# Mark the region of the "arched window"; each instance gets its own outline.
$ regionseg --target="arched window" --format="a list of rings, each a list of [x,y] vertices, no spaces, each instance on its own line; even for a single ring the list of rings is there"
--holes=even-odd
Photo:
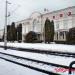
[[[37,30],[36,29],[37,21],[38,20],[34,19],[33,24],[33,31]]]
[[[40,22],[39,20],[35,19],[33,21],[33,29],[32,27],[33,31],[38,32],[40,32],[41,27]]]

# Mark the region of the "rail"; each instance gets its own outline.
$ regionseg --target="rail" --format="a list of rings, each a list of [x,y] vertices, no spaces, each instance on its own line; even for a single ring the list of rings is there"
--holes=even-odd
[[[7,46],[7,49],[20,51],[28,52],[37,53],[46,54],[58,56],[62,56],[75,58],[75,53],[63,52],[54,51],[48,50],[50,51],[46,50],[42,50],[32,49],[21,48],[11,47]],[[4,46],[0,46],[2,48],[4,48]]]
[[[60,56],[71,57],[75,58],[75,53],[70,53],[58,52],[48,51],[42,50],[38,50],[32,49],[34,50],[30,49],[19,48],[13,47],[7,47],[7,49],[13,50],[24,51],[29,52],[38,53],[47,54]],[[33,59],[31,59],[19,56],[9,54],[0,52],[2,54],[11,56],[16,58],[20,58],[26,60],[34,62],[42,63],[47,65],[56,66],[54,67],[59,67],[67,69],[69,69],[69,74],[71,74],[73,69],[75,69],[75,68],[72,67],[73,64],[75,64],[75,61],[72,61],[70,65],[68,66],[61,65],[47,62],[42,61]],[[26,67],[39,71],[47,74],[55,75],[59,75],[61,74],[57,74],[46,70],[44,70],[31,66],[27,65],[17,62],[11,60],[1,57],[0,58],[13,63]],[[4,48],[4,46],[0,46],[2,48]]]
[[[0,58],[10,62],[18,65],[32,69],[46,74],[53,75],[61,75],[56,73],[55,73],[42,69],[41,69],[37,67],[35,67],[30,65],[24,64],[20,62],[8,59],[9,58],[0,57]],[[22,61],[22,59],[35,62],[41,63],[49,65],[51,64],[41,61],[35,60],[22,57],[17,56],[4,53],[1,53],[0,51],[0,54],[2,54],[14,57],[14,58],[21,59]]]

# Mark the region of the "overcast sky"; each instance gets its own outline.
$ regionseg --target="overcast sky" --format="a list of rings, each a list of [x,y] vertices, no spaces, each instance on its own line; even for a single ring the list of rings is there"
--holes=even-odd
[[[32,12],[36,11],[43,12],[44,10],[44,8],[46,8],[50,11],[57,10],[72,6],[75,6],[75,0],[8,0],[11,4],[8,5],[8,12],[12,13],[11,14],[9,18],[8,16],[8,24],[12,22],[13,21],[18,21],[28,18],[31,14]],[[1,30],[4,26],[5,16],[5,0],[0,0],[0,28]]]

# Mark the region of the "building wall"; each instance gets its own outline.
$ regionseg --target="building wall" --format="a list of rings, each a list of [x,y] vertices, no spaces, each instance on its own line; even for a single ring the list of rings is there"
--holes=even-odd
[[[0,41],[2,38],[4,33],[4,29],[1,29],[0,32]]]
[[[34,31],[38,33],[39,35],[40,33],[40,39],[43,40],[44,40],[44,25],[47,18],[50,19],[51,22],[53,19],[54,23],[54,27],[55,31],[54,40],[63,41],[67,40],[66,39],[66,32],[68,32],[69,28],[75,27],[75,6],[72,7],[70,7],[63,9],[51,12],[43,14],[36,12],[32,13],[30,17],[28,19],[20,21],[21,22],[16,22],[18,23],[22,23],[22,40],[24,40],[24,36],[30,31]]]
[[[44,14],[43,19],[43,26],[47,17],[48,18],[51,20],[54,20],[55,33],[54,40],[63,41],[67,40],[66,39],[66,35],[65,37],[67,30],[68,32],[69,28],[75,27],[75,5],[74,7],[70,7],[62,10],[55,11],[48,13]],[[63,33],[62,35],[60,34]],[[58,39],[57,37],[58,35]]]

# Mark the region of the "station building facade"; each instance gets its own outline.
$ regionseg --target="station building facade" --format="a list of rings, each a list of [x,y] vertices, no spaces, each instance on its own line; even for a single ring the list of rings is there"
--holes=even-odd
[[[22,26],[22,41],[26,40],[24,38],[26,34],[30,31],[33,31],[37,33],[38,35],[38,39],[43,40],[44,40],[44,28],[45,22],[47,18],[51,21],[53,20],[54,22],[54,31],[55,29],[54,40],[57,41],[66,41],[66,34],[69,30],[71,28],[75,27],[75,6],[71,6],[73,7],[70,7],[63,9],[55,11],[44,13],[44,14],[39,12],[35,12],[30,15],[30,17],[24,20],[23,20],[16,22],[16,26],[20,24],[21,22]]]

